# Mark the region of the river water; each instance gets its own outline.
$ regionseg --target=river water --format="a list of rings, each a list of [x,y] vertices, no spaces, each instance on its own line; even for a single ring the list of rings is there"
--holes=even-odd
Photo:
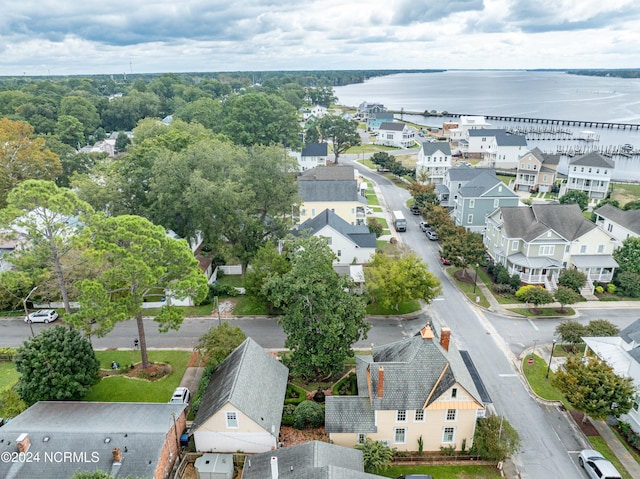
[[[561,72],[515,71],[456,71],[398,74],[373,78],[363,83],[334,88],[341,105],[356,106],[364,101],[382,103],[390,110],[451,112],[473,115],[498,115],[533,118],[640,124],[640,79],[573,75]],[[571,138],[555,139],[528,139],[528,146],[532,148],[538,146],[543,152],[554,153],[560,148],[593,148],[616,149],[623,144],[631,144],[638,153],[629,157],[614,155],[611,159],[617,164],[612,177],[617,180],[640,181],[640,131],[589,127],[563,126],[562,130],[571,130]],[[442,127],[442,121],[457,120],[447,117],[428,117],[404,114],[403,119],[422,125]],[[518,122],[492,121],[492,128],[535,128],[543,125]],[[576,139],[588,131],[592,132],[597,141],[586,142]],[[568,157],[563,157],[558,170],[566,173]]]

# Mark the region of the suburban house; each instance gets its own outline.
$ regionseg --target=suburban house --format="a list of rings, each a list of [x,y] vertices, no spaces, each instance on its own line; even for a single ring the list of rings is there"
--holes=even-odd
[[[415,142],[416,133],[415,129],[403,123],[395,122],[383,122],[378,129],[378,135],[375,143],[379,145],[391,146],[399,148],[409,148],[413,146]]]
[[[352,225],[330,210],[326,209],[318,215],[307,220],[299,226],[295,234],[307,232],[314,236],[325,238],[329,246],[336,256],[333,264],[361,264],[368,263],[376,250],[376,238],[375,233],[371,233],[367,225]]]
[[[441,184],[444,180],[445,172],[452,167],[452,156],[450,146],[448,142],[441,141],[437,142],[423,142],[419,151],[416,166],[416,178],[422,182],[436,184]]]
[[[492,167],[501,168],[516,168],[520,157],[527,151],[527,143],[524,135],[512,134],[503,129],[469,129],[466,133],[466,137],[458,142],[458,146],[461,154],[466,157],[483,159],[489,163]]]
[[[0,461],[0,478],[68,478],[81,471],[103,471],[115,478],[139,477],[168,478],[179,455],[180,448],[179,437],[186,428],[185,404],[157,403],[119,403],[72,401],[43,401],[35,404],[0,428],[0,451],[1,455],[27,452],[33,457],[39,457],[40,461]]]
[[[557,169],[560,157],[558,154],[546,154],[536,147],[523,155],[518,162],[516,177],[513,188],[518,191],[541,192],[550,192],[555,184],[557,176]]]
[[[382,123],[390,122],[394,122],[394,115],[392,112],[382,111],[380,112],[374,112],[369,114],[366,120],[366,127],[367,131],[375,130],[379,129]]]
[[[365,290],[365,278],[363,264],[333,264],[333,270],[341,276],[349,276],[351,283],[350,290],[356,294],[363,294]]]
[[[586,345],[585,356],[591,351],[613,368],[614,372],[619,376],[631,378],[636,389],[633,406],[627,414],[621,415],[621,419],[630,424],[635,433],[640,434],[640,318],[619,332],[618,336],[610,337],[582,337]]]
[[[491,124],[486,121],[484,116],[460,116],[458,123],[443,124],[443,131],[452,143],[458,144],[459,142],[467,139],[467,131],[475,129],[486,129],[491,127]]]
[[[354,166],[337,166],[319,167],[302,172],[297,178],[299,195],[302,201],[300,207],[299,222],[303,222],[316,216],[326,209],[333,211],[344,220],[353,225],[366,224],[366,209],[367,201],[357,179]]]
[[[242,479],[264,479],[268,478],[289,479],[311,478],[350,479],[381,479],[382,476],[364,473],[362,452],[353,448],[344,447],[320,441],[312,441],[306,443],[278,449],[274,451],[253,455],[245,459],[242,475]]]
[[[599,199],[605,198],[608,194],[611,177],[615,164],[610,160],[604,157],[598,151],[594,151],[572,159],[569,162],[566,182],[561,186],[559,196],[562,196],[572,190],[585,191],[590,198]]]
[[[519,274],[523,283],[544,285],[547,290],[554,291],[557,287],[557,279],[561,269],[577,269],[587,276],[587,282],[581,294],[592,294],[594,289],[593,281],[607,283],[612,280],[615,269],[618,265],[612,255],[615,248],[615,242],[613,236],[585,218],[577,204],[535,204],[530,206],[510,207],[503,207],[488,215],[484,242],[488,253],[494,261],[506,267],[510,274]]]
[[[379,103],[374,103],[362,102],[358,107],[355,116],[357,119],[366,121],[370,115],[378,113],[387,111],[386,107]]]
[[[303,121],[307,121],[312,117],[319,119],[326,115],[328,113],[328,109],[326,107],[319,105],[315,105],[311,107],[304,107],[299,110],[302,115]]]
[[[441,205],[452,209],[455,205],[460,189],[477,176],[485,173],[485,172],[495,177],[495,170],[491,169],[473,168],[464,164],[456,167],[447,169],[445,172],[442,184],[436,184],[436,194]]]
[[[519,196],[497,178],[493,170],[479,169],[479,174],[460,188],[454,204],[452,216],[456,226],[462,226],[468,231],[483,234],[486,227],[486,216],[501,207],[518,206],[519,202]]]
[[[596,218],[596,224],[609,233],[615,238],[618,248],[627,238],[634,237],[640,237],[640,210],[622,210],[610,204],[606,204],[594,211]]]
[[[329,158],[329,149],[327,143],[306,143],[301,152],[290,152],[290,155],[296,159],[299,167],[299,171],[305,171],[320,166],[326,166]]]
[[[288,377],[288,368],[268,353],[251,338],[247,339],[233,351],[213,372],[191,428],[194,437],[196,450],[200,452],[214,452],[233,453],[237,451],[248,453],[265,452],[277,448],[282,412]]]
[[[416,336],[373,348],[371,356],[356,356],[357,396],[326,396],[325,430],[334,444],[351,447],[369,438],[387,443],[390,447],[412,451],[418,450],[418,439],[422,438],[424,451],[439,451],[441,447],[452,447],[456,450],[472,447],[477,417],[485,416],[485,403],[491,399],[480,394],[461,352],[456,349],[451,341],[451,331],[447,328],[441,328],[439,340],[428,323]],[[478,376],[480,390],[485,390]]]

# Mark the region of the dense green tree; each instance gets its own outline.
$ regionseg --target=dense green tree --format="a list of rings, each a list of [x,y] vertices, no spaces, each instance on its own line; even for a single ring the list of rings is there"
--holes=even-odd
[[[102,162],[108,157],[108,153],[103,152],[79,153],[75,153],[67,155],[61,155],[62,173],[56,180],[56,184],[60,187],[70,188],[71,182],[71,177],[75,174],[85,174],[91,171],[96,164]]]
[[[293,426],[297,429],[302,430],[308,427],[314,428],[319,427],[324,425],[324,408],[319,404],[313,401],[305,400],[296,406],[293,414],[294,418]]]
[[[88,226],[85,240],[90,246],[87,253],[101,262],[101,269],[97,277],[78,282],[80,311],[69,316],[68,321],[88,332],[103,335],[112,330],[117,322],[136,318],[143,369],[149,366],[143,318],[143,301],[153,298],[158,301],[162,296],[169,296],[167,303],[154,318],[161,332],[179,328],[183,320],[183,311],[170,305],[170,297],[180,299],[190,296],[196,305],[207,295],[207,280],[198,267],[198,263],[186,241],[170,238],[162,226],[157,226],[142,217],[126,215],[114,217],[94,215]]]
[[[500,416],[489,416],[477,420],[473,441],[472,453],[481,456],[483,460],[502,461],[516,453],[520,450],[521,444],[521,440],[519,434],[505,418]]]
[[[435,184],[423,184],[417,181],[411,181],[408,185],[407,189],[408,189],[415,201],[415,204],[422,208],[427,204],[438,204],[437,196],[435,190]]]
[[[331,115],[326,115],[318,121],[318,126],[322,139],[331,141],[336,165],[338,162],[339,156],[347,151],[351,147],[360,145],[361,139],[357,130],[358,126],[358,122],[354,120],[349,120],[339,116]]]
[[[68,115],[61,115],[56,122],[55,131],[56,136],[60,139],[60,141],[75,148],[79,148],[85,145],[85,137],[82,125],[79,120],[72,116]]]
[[[579,357],[570,356],[565,363],[564,368],[557,371],[552,381],[553,385],[561,391],[572,406],[584,413],[583,422],[587,421],[587,416],[600,420],[604,419],[613,414],[617,416],[628,412],[631,408],[635,394],[635,388],[631,378],[623,378],[615,374],[612,367],[605,362],[596,357],[591,357],[586,363]]]
[[[575,269],[563,269],[560,273],[558,279],[558,284],[569,288],[579,293],[581,288],[584,287],[587,281],[587,278],[585,274]]]
[[[565,306],[577,303],[581,300],[581,296],[575,291],[571,288],[564,286],[558,286],[553,298],[560,304],[561,308],[559,308],[563,311],[565,310]]]
[[[536,307],[553,302],[554,299],[552,294],[544,288],[540,286],[532,285],[527,285],[519,289],[516,293],[516,297],[521,301],[532,304]]]
[[[55,326],[43,330],[36,336],[25,341],[23,345],[18,349],[15,362],[16,368],[21,374],[17,386],[17,390],[20,398],[30,405],[38,401],[69,400],[81,400],[98,380],[99,364],[91,345],[77,330],[69,329],[62,326]]]
[[[316,125],[312,124],[306,127],[304,141],[305,139],[305,144],[318,143],[320,142],[320,133]]]
[[[121,153],[125,152],[127,148],[132,142],[128,135],[124,131],[120,131],[116,137],[115,148],[115,153]]]
[[[635,200],[625,203],[623,210],[627,210],[625,211],[632,210],[636,210],[640,209],[640,200]]]
[[[596,319],[589,322],[586,328],[586,332],[585,336],[596,337],[609,337],[616,336],[620,331],[618,327],[614,324],[607,320],[603,319]]]
[[[465,228],[460,226],[451,228],[443,225],[438,232],[443,256],[456,266],[462,268],[466,271],[469,266],[474,266],[481,263],[486,253],[486,249],[483,243],[483,238],[481,234],[467,231]]]
[[[317,86],[319,87],[311,88],[307,89],[307,93],[310,103],[314,105],[320,105],[328,108],[331,104],[338,100],[335,95],[334,90],[331,86]]]
[[[100,124],[100,118],[96,106],[89,100],[80,96],[66,96],[60,101],[59,118],[63,116],[71,116],[77,119],[80,124],[83,138],[82,144],[84,144],[86,139],[95,132]]]
[[[369,293],[384,307],[393,307],[398,311],[399,303],[419,299],[429,303],[441,292],[440,282],[436,276],[428,270],[428,266],[413,252],[396,259],[383,253],[377,253],[365,269],[366,282]]]
[[[560,338],[563,343],[568,343],[572,345],[575,345],[583,342],[582,339],[586,334],[587,330],[585,326],[574,320],[565,320],[556,327],[555,332]]]
[[[368,217],[367,220],[367,224],[369,231],[370,232],[375,234],[377,239],[378,238],[383,234],[384,230],[384,228],[382,224],[374,217]]]
[[[33,137],[33,128],[27,122],[13,121],[3,117],[0,121],[0,208],[5,207],[7,193],[19,183],[28,179],[53,180],[61,173],[61,166],[59,156],[45,147],[45,139]]]
[[[280,322],[287,336],[285,346],[292,351],[288,361],[292,374],[310,377],[322,377],[340,372],[348,358],[353,356],[352,344],[365,336],[369,326],[364,320],[365,314],[365,305],[362,298],[350,292],[350,278],[338,276],[333,268],[334,254],[323,238],[303,236],[289,241],[287,245],[287,256],[292,265],[291,270],[283,274],[271,276],[265,285],[265,291],[272,303],[283,311]]]
[[[43,267],[47,268],[56,279],[59,290],[66,312],[71,313],[70,301],[68,292],[69,282],[66,273],[66,267],[63,258],[74,250],[74,240],[84,223],[93,212],[91,206],[78,198],[71,190],[57,187],[53,182],[38,180],[28,180],[15,187],[10,193],[7,200],[8,205],[1,218],[3,224],[8,228],[26,233],[29,240],[21,249],[16,251],[15,256],[38,258],[42,260]]]
[[[215,132],[222,132],[222,104],[219,100],[210,98],[199,98],[180,107],[174,114],[174,118],[180,119],[186,122],[197,122],[207,128]]]
[[[620,270],[633,272],[640,275],[640,237],[629,237],[623,241],[622,246],[613,252],[613,256],[620,266]]]
[[[257,250],[257,251],[251,262],[251,268],[246,271],[243,284],[246,290],[246,294],[255,298],[257,302],[265,306],[272,312],[273,306],[264,291],[264,286],[271,275],[283,275],[291,269],[291,264],[284,254],[280,254],[274,243],[269,241]]]
[[[156,118],[160,117],[161,103],[160,99],[155,93],[149,92],[138,92],[134,90],[127,95],[115,98],[109,102],[106,108],[102,113],[102,125],[106,131],[130,131],[135,127],[139,120],[146,118]]]
[[[25,273],[14,269],[4,271],[0,272],[0,310],[5,310],[9,309],[13,310],[22,308],[22,301],[29,293],[33,287],[32,279]]]
[[[363,464],[365,473],[375,474],[384,470],[391,465],[392,460],[394,456],[394,451],[382,441],[375,441],[369,438],[367,438],[364,443],[358,444],[354,447],[362,452],[363,456]]]
[[[246,339],[246,336],[240,327],[231,325],[227,322],[223,322],[216,327],[210,329],[200,337],[196,349],[205,360],[207,365],[211,365],[216,366],[224,361],[226,357]]]
[[[623,295],[635,298],[640,297],[640,274],[633,271],[628,271],[622,270],[616,272],[614,284],[618,287],[618,292]]]
[[[583,212],[586,210],[589,202],[589,198],[586,192],[577,190],[570,190],[563,196],[559,198],[560,204],[577,204]]]

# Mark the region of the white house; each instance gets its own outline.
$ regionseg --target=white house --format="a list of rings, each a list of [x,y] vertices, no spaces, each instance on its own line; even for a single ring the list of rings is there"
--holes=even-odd
[[[452,167],[452,156],[449,142],[423,142],[419,152],[416,167],[416,178],[420,181],[424,180],[426,182],[436,184],[441,184],[444,180],[445,172]]]
[[[633,406],[627,414],[621,415],[621,419],[629,424],[636,433],[640,435],[640,319],[638,319],[614,337],[586,337],[582,338],[586,344],[585,357],[590,349],[601,359],[607,363],[618,376],[631,378],[636,389]]]
[[[396,147],[401,148],[408,148],[413,146],[415,142],[416,130],[403,123],[385,122],[379,126],[376,144]]]
[[[448,133],[449,138],[451,142],[456,143],[467,138],[467,131],[475,129],[484,129],[488,128],[492,125],[486,121],[484,116],[461,116],[456,128],[446,127],[443,124],[443,130]]]
[[[317,118],[321,118],[327,114],[329,110],[325,107],[320,105],[315,105],[311,107],[304,107],[300,110],[302,114],[304,122],[305,121],[312,117]]]
[[[625,239],[632,237],[640,237],[640,210],[622,210],[609,204],[607,204],[594,211],[596,218],[596,224],[613,236],[617,242],[617,246],[621,246]]]
[[[337,257],[333,264],[361,264],[368,263],[376,250],[376,235],[370,232],[366,225],[354,225],[350,224],[328,208],[318,215],[302,223],[296,233],[308,231],[313,235],[326,239],[330,247]]]
[[[299,171],[303,172],[314,168],[318,166],[326,166],[329,158],[329,151],[327,143],[306,143],[301,152],[289,152],[290,156],[294,157],[298,163]]]
[[[601,199],[607,196],[612,175],[615,165],[611,160],[604,158],[598,151],[594,151],[573,159],[569,162],[566,182],[561,186],[559,196],[562,196],[572,190],[585,191],[590,198]]]
[[[466,137],[458,143],[460,151],[464,156],[485,159],[492,167],[509,168],[516,168],[520,157],[524,155],[528,150],[525,136],[512,134],[503,129],[471,129],[466,131]]]

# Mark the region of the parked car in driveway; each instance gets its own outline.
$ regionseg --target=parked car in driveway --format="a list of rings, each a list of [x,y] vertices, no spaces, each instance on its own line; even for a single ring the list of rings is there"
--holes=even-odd
[[[39,322],[46,323],[52,322],[58,318],[58,314],[55,310],[49,309],[42,309],[44,310],[39,310],[32,313],[25,317],[25,322],[30,323],[35,323]]]
[[[177,387],[174,392],[169,402],[171,403],[184,404],[188,404],[190,401],[190,392],[188,388],[184,387]]]
[[[419,224],[421,231],[426,232],[429,228],[430,225],[425,221],[421,221]]]
[[[430,229],[428,229],[425,233],[428,239],[434,241],[438,240],[438,237],[436,232]]]
[[[611,462],[606,459],[597,451],[590,449],[586,449],[579,452],[578,461],[580,466],[584,468],[588,476],[593,479],[621,479],[621,475],[615,468]]]

